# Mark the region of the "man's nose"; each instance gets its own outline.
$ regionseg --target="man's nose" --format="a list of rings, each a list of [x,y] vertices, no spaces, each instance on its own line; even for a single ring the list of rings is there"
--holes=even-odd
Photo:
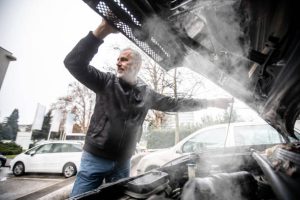
[[[121,64],[119,60],[117,60],[116,64],[117,66],[121,66]]]

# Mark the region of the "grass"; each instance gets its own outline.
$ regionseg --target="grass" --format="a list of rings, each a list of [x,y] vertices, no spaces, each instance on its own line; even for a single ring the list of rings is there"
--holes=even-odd
[[[16,155],[6,155],[6,158],[9,159],[13,159]]]

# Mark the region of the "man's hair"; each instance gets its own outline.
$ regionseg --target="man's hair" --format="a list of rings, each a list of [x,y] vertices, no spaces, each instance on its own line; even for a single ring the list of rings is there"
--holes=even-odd
[[[131,53],[133,60],[133,64],[138,67],[139,70],[140,68],[142,63],[142,59],[141,54],[137,51],[129,47],[128,47],[124,49],[123,48],[122,52],[128,50],[132,51],[131,52]]]

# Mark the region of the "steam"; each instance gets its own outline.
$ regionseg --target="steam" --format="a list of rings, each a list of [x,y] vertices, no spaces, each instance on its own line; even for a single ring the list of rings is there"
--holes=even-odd
[[[253,177],[249,173],[245,172],[237,172],[233,173],[224,173],[216,174],[212,176],[203,178],[197,178],[189,180],[184,186],[182,196],[182,200],[199,200],[197,199],[205,200],[207,199],[212,200],[216,200],[220,199],[225,200],[241,200],[252,199],[254,195],[253,189],[254,181]]]
[[[215,49],[220,52],[223,51],[230,52],[234,54],[242,55],[246,55],[248,47],[247,46],[247,42],[243,43],[242,42],[245,37],[241,23],[241,18],[234,7],[239,6],[240,2],[238,1],[220,1],[216,4],[215,1],[211,1],[212,6],[210,8],[196,11],[196,14],[204,17],[207,26],[208,34],[212,36],[211,39],[215,45]]]
[[[239,6],[239,1],[218,1],[217,3],[214,1],[206,1],[206,6],[202,9],[198,9],[193,11],[194,15],[198,16],[198,18],[202,20],[205,25],[205,30],[206,37],[203,41],[199,41],[210,49],[215,52],[215,57],[212,58],[205,55],[205,59],[209,60],[214,61],[215,64],[218,59],[225,59],[235,68],[240,68],[240,61],[242,57],[246,57],[249,48],[247,38],[245,34],[241,25],[241,18],[234,7]],[[205,44],[205,42],[207,43],[211,42],[211,45]],[[200,1],[198,7],[200,7],[201,3]],[[229,64],[227,63],[219,63],[222,64]]]
[[[252,96],[252,92],[246,88],[251,88],[252,83],[248,76],[249,69],[253,62],[247,59],[249,48],[249,39],[245,31],[249,20],[245,14],[241,15],[238,11],[241,5],[239,0],[229,0],[217,1],[209,0],[203,1],[195,1],[191,4],[181,8],[186,11],[182,14],[174,15],[170,19],[164,20],[154,17],[147,19],[142,28],[147,30],[142,33],[150,33],[150,35],[141,35],[137,37],[142,40],[148,38],[148,40],[162,42],[168,48],[161,47],[161,56],[171,58],[170,66],[167,66],[167,70],[176,67],[181,67],[186,67],[209,78],[218,85],[230,88],[229,92],[234,94],[237,98],[248,99]],[[182,42],[177,43],[176,48],[172,47],[168,47],[168,45],[179,39],[174,36],[174,29],[167,30],[169,21],[175,29],[175,34],[180,37],[186,35],[194,41],[200,44],[200,48],[182,45]],[[155,38],[150,37],[152,32]],[[177,66],[172,64],[177,62]]]
[[[245,31],[248,21],[247,16],[243,16],[237,11],[240,6],[240,0],[210,1],[198,1],[193,10],[183,19],[185,25],[185,29],[189,36],[211,51],[209,54],[202,51],[191,50],[185,57],[182,65],[191,69],[211,79],[218,84],[222,86],[231,86],[231,93],[234,92],[239,98],[243,97],[246,99],[252,95],[252,91],[247,90],[251,85],[251,81],[248,76],[248,67],[254,63],[247,59],[249,48],[249,39]]]

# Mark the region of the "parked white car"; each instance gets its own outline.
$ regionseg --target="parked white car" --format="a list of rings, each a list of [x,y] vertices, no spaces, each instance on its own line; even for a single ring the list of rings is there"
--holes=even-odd
[[[182,140],[174,146],[170,148],[159,150],[152,153],[146,155],[141,159],[136,168],[136,172],[132,175],[140,174],[162,166],[170,161],[189,153],[194,152],[199,152],[211,149],[225,147],[242,146],[246,146],[268,144],[274,144],[283,143],[283,138],[276,130],[266,123],[262,122],[242,122],[240,123],[231,123],[230,125],[226,124],[216,125],[201,129],[193,133],[187,137]]]
[[[63,141],[56,141],[54,142],[47,142],[36,146],[30,149],[25,152],[18,155],[10,162],[10,168],[15,176],[19,176],[24,174],[28,172],[51,173],[61,173],[67,178],[72,176],[76,174],[78,169],[79,169],[82,152],[82,143],[77,142]]]

